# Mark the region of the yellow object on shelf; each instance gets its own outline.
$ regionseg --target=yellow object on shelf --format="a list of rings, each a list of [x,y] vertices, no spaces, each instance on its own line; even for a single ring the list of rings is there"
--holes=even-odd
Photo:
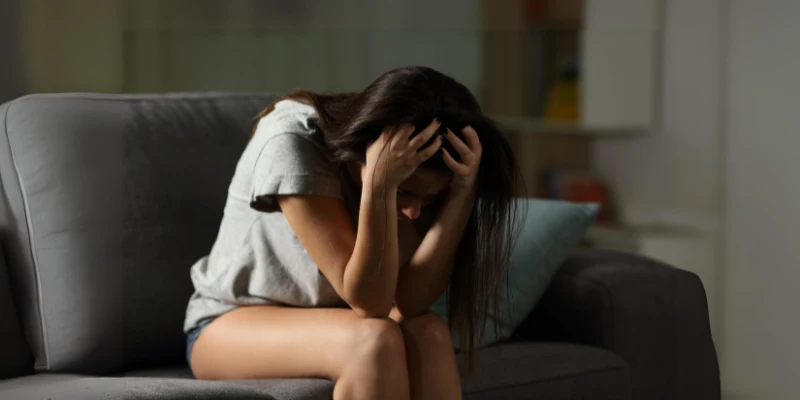
[[[548,120],[563,121],[578,121],[580,118],[579,93],[579,85],[577,80],[562,80],[553,84],[548,91],[544,117]]]

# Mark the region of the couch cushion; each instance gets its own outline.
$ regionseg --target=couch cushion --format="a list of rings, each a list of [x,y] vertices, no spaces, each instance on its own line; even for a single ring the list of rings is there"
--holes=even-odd
[[[333,383],[325,380],[272,380],[250,381],[200,381],[188,378],[136,377],[92,377],[78,375],[45,373],[0,382],[0,398],[20,400],[105,400],[109,399],[120,400],[243,400],[263,399],[268,400],[330,400]]]
[[[484,349],[477,353],[477,364],[475,374],[470,382],[465,382],[465,399],[475,400],[508,399],[565,400],[569,399],[622,400],[629,399],[631,391],[627,362],[615,354],[599,348],[563,343],[531,342],[510,342]]]
[[[0,128],[0,175],[6,198],[2,224],[10,230],[5,242],[26,336],[35,357],[37,369],[62,372],[101,373],[127,367],[181,362],[184,352],[183,318],[192,287],[188,274],[190,266],[209,251],[218,230],[228,186],[237,161],[249,137],[257,112],[274,100],[270,95],[193,94],[156,96],[144,95],[62,95],[31,95],[8,103]]]
[[[515,203],[523,217],[517,241],[511,253],[507,272],[509,285],[502,287],[498,314],[490,309],[484,328],[483,340],[481,346],[510,338],[517,327],[525,320],[548,287],[553,277],[569,254],[576,246],[594,220],[599,208],[597,204],[535,199],[520,199]],[[432,309],[447,320],[447,294],[445,293],[433,304]],[[460,341],[459,332],[453,332],[453,341],[458,345]],[[495,333],[494,321],[498,324],[498,337]]]
[[[627,366],[618,356],[601,349],[569,344],[516,342],[499,345],[478,351],[479,363],[471,383],[465,382],[465,399],[512,399],[565,400],[570,399],[623,400],[631,398]],[[0,382],[0,398],[38,399],[51,398],[60,400],[105,398],[124,399],[232,399],[247,398],[291,400],[298,399],[329,399],[333,389],[333,382],[318,379],[205,382],[193,380],[187,367],[177,367],[134,371],[111,377],[85,377],[74,375],[46,374]]]

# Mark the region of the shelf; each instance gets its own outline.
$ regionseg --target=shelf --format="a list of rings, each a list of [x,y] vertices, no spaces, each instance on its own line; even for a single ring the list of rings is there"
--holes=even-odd
[[[653,225],[631,226],[610,226],[596,225],[589,228],[587,232],[587,238],[594,237],[638,237],[642,236],[663,237],[694,237],[703,236],[703,231],[697,228],[677,225]]]
[[[675,225],[627,226],[613,227],[597,225],[589,228],[584,236],[584,240],[590,247],[637,253],[652,251],[653,246],[660,248],[665,246],[670,247],[677,243],[681,243],[686,245],[694,243],[701,243],[708,240],[709,236],[696,228]]]
[[[592,126],[583,124],[579,122],[555,121],[531,117],[523,117],[501,116],[496,115],[490,116],[498,125],[501,129],[505,129],[509,133],[527,135],[564,135],[609,136],[634,136],[643,134],[647,132],[647,127],[617,126]]]
[[[496,33],[500,32],[511,33],[523,33],[533,31],[568,31],[573,32],[585,29],[580,21],[553,21],[527,22],[513,24],[503,23],[484,25],[482,30],[486,33]]]

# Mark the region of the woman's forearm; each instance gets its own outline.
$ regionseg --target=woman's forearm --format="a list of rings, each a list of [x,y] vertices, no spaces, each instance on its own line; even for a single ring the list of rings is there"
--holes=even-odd
[[[462,194],[452,194],[447,198],[435,220],[408,265],[400,270],[395,301],[400,313],[409,318],[427,312],[432,304],[444,291],[448,285],[458,247],[470,217],[475,199],[475,193],[471,192]]]
[[[345,269],[344,278],[344,289],[349,303],[361,317],[387,317],[392,307],[397,284],[399,264],[397,229],[397,187],[387,187],[365,184],[362,192],[356,241],[353,253]],[[373,181],[368,177],[363,180],[367,183]]]

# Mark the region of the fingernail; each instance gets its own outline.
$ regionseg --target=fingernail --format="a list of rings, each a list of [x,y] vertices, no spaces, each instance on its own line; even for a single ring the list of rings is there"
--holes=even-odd
[[[437,117],[436,116],[435,121],[438,125],[441,125],[441,122],[439,118]]]

